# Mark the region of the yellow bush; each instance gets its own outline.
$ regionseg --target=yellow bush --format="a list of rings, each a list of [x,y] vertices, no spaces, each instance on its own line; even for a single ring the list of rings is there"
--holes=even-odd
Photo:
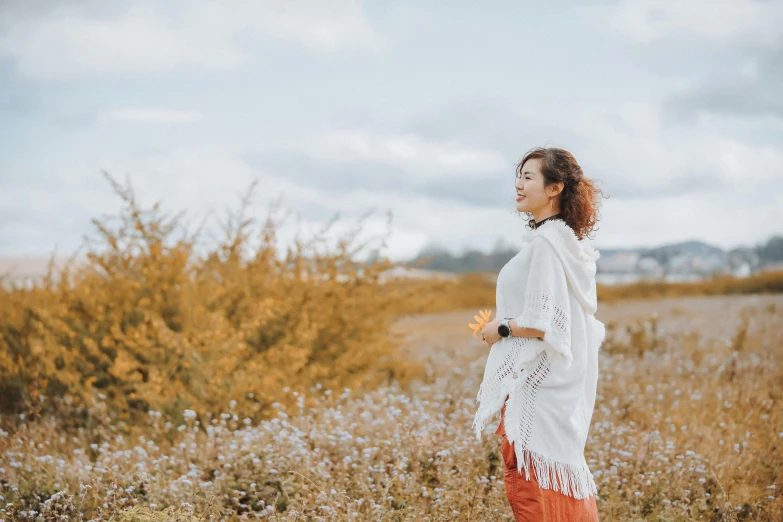
[[[107,176],[123,203],[119,216],[93,220],[99,234],[86,244],[86,262],[49,275],[33,288],[3,287],[0,292],[0,407],[5,412],[51,410],[61,396],[59,404],[84,410],[96,399],[105,402],[114,419],[129,419],[134,412],[160,411],[181,412],[187,408],[204,412],[236,399],[236,410],[252,416],[266,416],[274,403],[292,395],[283,393],[283,388],[304,389],[316,383],[328,388],[361,388],[398,380],[405,383],[419,368],[413,363],[398,359],[388,328],[403,295],[379,283],[379,275],[394,265],[376,255],[371,263],[354,260],[367,243],[357,243],[358,229],[341,238],[333,251],[319,250],[324,238],[299,239],[285,252],[278,252],[276,232],[280,224],[274,208],[260,230],[246,216],[251,187],[240,208],[224,225],[225,236],[214,247],[205,249],[197,233],[191,234],[181,226],[181,215],[168,217],[157,204],[146,210],[140,206],[129,184],[123,186]],[[413,299],[415,290],[403,298]]]

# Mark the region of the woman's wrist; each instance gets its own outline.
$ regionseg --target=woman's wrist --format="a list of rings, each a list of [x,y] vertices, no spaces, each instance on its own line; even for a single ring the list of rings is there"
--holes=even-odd
[[[543,340],[545,332],[537,329],[523,327],[519,327],[514,319],[511,319],[508,324],[511,331],[510,336],[538,338],[539,340]]]

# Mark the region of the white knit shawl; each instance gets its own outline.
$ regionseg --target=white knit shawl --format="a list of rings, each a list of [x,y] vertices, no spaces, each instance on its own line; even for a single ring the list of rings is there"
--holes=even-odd
[[[550,220],[523,236],[523,248],[503,267],[498,276],[496,294],[497,318],[512,317],[519,327],[535,328],[545,332],[543,340],[516,336],[502,339],[491,346],[477,400],[480,404],[473,423],[476,435],[480,439],[487,422],[500,411],[507,397],[504,428],[509,442],[514,444],[519,472],[524,468],[526,480],[530,480],[530,466],[534,465],[537,479],[542,488],[550,489],[583,500],[598,492],[584,455],[584,450],[594,407],[598,373],[598,352],[605,335],[604,325],[594,317],[597,306],[595,276],[599,252],[585,242],[579,241],[570,227],[561,220]]]

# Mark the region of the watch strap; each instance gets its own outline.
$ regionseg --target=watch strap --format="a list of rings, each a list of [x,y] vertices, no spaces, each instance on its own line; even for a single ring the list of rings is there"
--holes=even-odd
[[[508,330],[508,335],[504,336],[501,335],[501,337],[506,337],[506,338],[511,336],[511,328],[509,324],[509,321],[514,318],[505,317],[501,322],[500,325],[504,325]]]

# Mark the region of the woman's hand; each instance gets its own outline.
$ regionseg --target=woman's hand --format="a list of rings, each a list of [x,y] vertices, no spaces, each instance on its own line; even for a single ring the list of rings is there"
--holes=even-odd
[[[481,336],[483,341],[487,342],[488,346],[490,347],[496,342],[501,339],[501,337],[498,332],[498,327],[500,324],[501,320],[496,318],[495,320],[489,322],[482,328],[481,332]]]

